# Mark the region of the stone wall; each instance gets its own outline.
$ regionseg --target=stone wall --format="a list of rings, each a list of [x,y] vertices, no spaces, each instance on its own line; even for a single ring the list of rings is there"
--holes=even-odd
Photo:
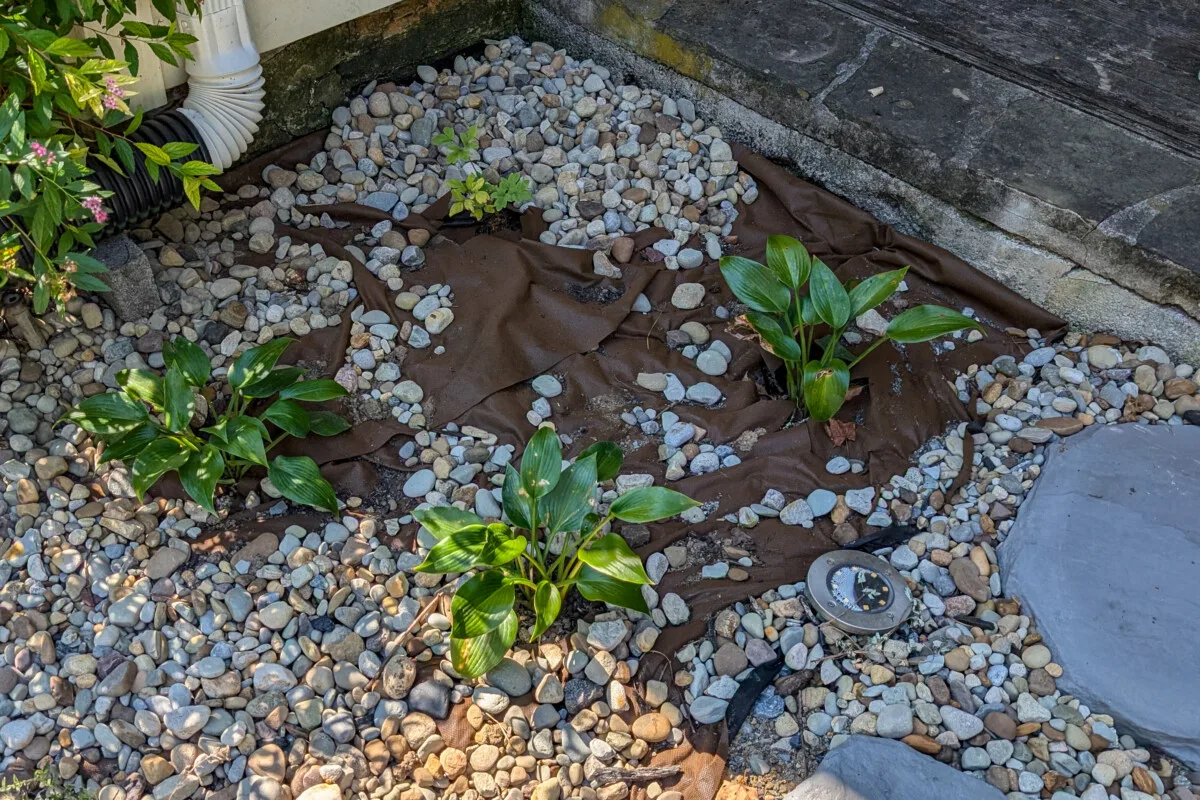
[[[482,39],[509,36],[517,29],[522,0],[402,0],[393,5],[264,54],[262,60],[266,82],[266,114],[251,155],[264,152],[328,125],[332,110],[345,102],[348,96],[372,80],[402,79],[415,73],[417,64],[431,63],[461,51],[478,47]]]

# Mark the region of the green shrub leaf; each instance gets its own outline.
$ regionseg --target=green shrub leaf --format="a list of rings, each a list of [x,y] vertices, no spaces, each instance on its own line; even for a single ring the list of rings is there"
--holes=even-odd
[[[117,393],[104,393],[85,399],[66,417],[86,431],[102,436],[125,433],[135,428],[141,423],[149,421],[149,414],[144,405],[123,394]]]
[[[262,430],[259,426],[261,422],[257,419],[245,417],[234,417],[222,426],[214,426],[214,440],[214,444],[227,453],[237,458],[267,467],[267,462]]]
[[[338,511],[336,494],[330,484],[321,475],[319,468],[313,459],[306,456],[292,457],[280,456],[273,459],[268,468],[268,476],[278,491],[285,497],[294,502],[335,513]]]
[[[728,256],[720,258],[720,271],[736,297],[752,309],[760,312],[781,314],[787,311],[790,301],[790,293],[788,288],[770,268],[758,262],[738,256]]]
[[[272,370],[255,382],[242,388],[242,394],[247,397],[254,398],[267,398],[279,393],[281,397],[285,397],[282,392],[296,383],[304,375],[304,368],[296,366],[292,366]]]
[[[534,598],[534,609],[536,613],[536,623],[531,635],[531,639],[536,640],[552,625],[559,615],[562,605],[562,594],[556,585],[548,581],[543,581],[538,584]]]
[[[648,523],[672,517],[690,508],[697,507],[699,503],[676,491],[661,487],[641,487],[630,491],[616,499],[610,506],[609,513],[615,518],[634,523]]]
[[[162,352],[165,364],[169,367],[176,367],[182,372],[189,383],[194,387],[201,388],[205,386],[211,376],[211,369],[209,358],[199,346],[182,337],[177,338],[164,344]]]
[[[451,638],[451,662],[456,672],[465,679],[473,679],[482,675],[500,663],[516,638],[519,626],[519,620],[515,611],[510,611],[501,624],[493,630],[481,636],[468,639]]]
[[[190,386],[181,370],[172,366],[167,371],[164,387],[165,401],[163,417],[164,423],[169,430],[176,432],[181,432],[187,429],[195,410],[196,402]]]
[[[224,458],[218,449],[212,445],[205,445],[200,451],[192,454],[188,460],[178,471],[183,488],[192,499],[210,512],[215,513],[214,496],[216,486],[224,470]]]
[[[583,598],[596,602],[604,602],[648,614],[649,610],[639,585],[618,580],[604,574],[585,564],[581,568],[576,586]]]
[[[510,462],[506,467],[505,480],[502,489],[502,506],[505,513],[514,526],[528,530],[532,527],[530,522],[532,514],[529,493],[524,486],[520,476]]]
[[[542,524],[550,534],[580,530],[588,513],[594,510],[594,495],[597,482],[596,456],[589,455],[581,458],[564,471],[557,485],[540,503],[538,509]]]
[[[527,445],[521,459],[520,474],[523,483],[533,498],[539,498],[549,493],[558,482],[562,469],[562,453],[557,434],[552,428],[544,427],[538,429]]]
[[[941,306],[921,305],[910,309],[895,317],[888,326],[886,336],[899,343],[915,343],[927,341],[956,331],[974,328],[983,331],[982,326],[976,321],[960,313]]]
[[[827,366],[822,366],[819,361],[811,361],[805,365],[802,388],[805,405],[812,418],[818,421],[825,421],[831,419],[843,405],[849,385],[849,370],[845,362],[834,357]]]
[[[758,312],[748,312],[746,317],[752,328],[758,333],[762,340],[764,348],[784,361],[797,362],[803,359],[801,348],[793,336],[789,335],[776,317]]]
[[[177,469],[187,462],[192,452],[174,439],[165,437],[157,439],[144,448],[135,461],[130,471],[132,486],[138,498],[142,498],[147,490],[166,472]]]
[[[782,235],[770,235],[767,241],[766,255],[768,265],[781,281],[797,292],[809,279],[812,260],[805,246],[793,237]]]
[[[230,387],[235,390],[239,390],[260,380],[273,369],[281,355],[295,339],[283,337],[246,351],[240,356],[229,369],[228,380]]]
[[[613,442],[604,441],[594,443],[581,452],[576,462],[590,456],[594,456],[596,460],[597,480],[601,482],[614,479],[618,475],[623,462],[623,453],[620,447]]]
[[[350,425],[344,418],[332,412],[321,410],[309,411],[311,433],[315,435],[325,437],[337,435],[349,429]]]
[[[851,317],[857,317],[869,310],[875,308],[894,294],[908,271],[908,266],[900,269],[873,275],[861,282],[848,292],[851,305]]]
[[[851,306],[849,296],[844,287],[829,267],[819,260],[814,260],[811,272],[809,285],[814,311],[819,319],[837,331],[845,326],[850,316]]]
[[[134,428],[106,446],[100,460],[102,464],[114,460],[118,460],[130,463],[152,442],[160,436],[158,427],[153,422],[146,422]]]
[[[276,401],[261,415],[262,419],[272,423],[291,436],[304,439],[309,433],[311,424],[308,412],[294,400],[281,399]]]
[[[281,392],[281,398],[310,402],[320,402],[342,397],[347,395],[347,390],[334,380],[309,380],[292,384]]]
[[[163,378],[159,375],[148,370],[140,369],[126,369],[117,373],[116,380],[118,385],[133,399],[148,403],[157,411],[161,411],[165,408],[166,396]]]
[[[646,584],[650,582],[640,559],[632,550],[623,537],[614,533],[609,533],[592,542],[588,548],[579,551],[579,559],[597,571],[612,578],[629,583],[638,584]]]
[[[452,618],[451,637],[466,639],[478,637],[498,628],[512,611],[515,600],[514,587],[500,570],[487,570],[473,577],[457,588],[451,604]]]
[[[436,539],[441,540],[467,526],[485,526],[484,521],[474,513],[459,509],[453,506],[441,506],[414,511],[414,516]]]

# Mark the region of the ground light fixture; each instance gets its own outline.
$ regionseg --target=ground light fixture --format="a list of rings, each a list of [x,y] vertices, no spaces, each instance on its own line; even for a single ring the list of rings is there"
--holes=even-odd
[[[910,617],[913,603],[903,576],[887,562],[870,554],[852,550],[837,550],[822,555],[810,567],[805,588],[808,597],[820,615],[840,629],[858,636],[892,632]]]

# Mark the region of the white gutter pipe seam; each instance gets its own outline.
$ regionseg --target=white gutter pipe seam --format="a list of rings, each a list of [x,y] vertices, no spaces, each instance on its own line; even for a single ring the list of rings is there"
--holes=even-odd
[[[193,59],[187,62],[189,93],[180,110],[194,125],[205,143],[213,164],[222,170],[228,169],[248,150],[263,115],[265,91],[258,51],[254,46],[243,0],[205,0],[201,19],[185,14],[180,14],[180,29],[199,39],[192,47]]]

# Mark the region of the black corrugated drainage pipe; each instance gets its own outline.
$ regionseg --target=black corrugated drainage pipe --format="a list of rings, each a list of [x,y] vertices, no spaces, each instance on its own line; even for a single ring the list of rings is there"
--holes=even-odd
[[[182,182],[166,169],[160,170],[158,180],[154,181],[147,170],[145,157],[135,147],[134,152],[135,169],[122,175],[103,163],[90,158],[88,165],[94,174],[88,178],[113,194],[105,201],[110,210],[109,233],[122,231],[148,218],[154,217],[184,202],[184,188]],[[210,161],[211,156],[200,133],[187,116],[179,110],[169,110],[146,117],[140,127],[128,138],[134,142],[143,142],[160,147],[169,142],[185,142],[199,145],[189,158]]]

